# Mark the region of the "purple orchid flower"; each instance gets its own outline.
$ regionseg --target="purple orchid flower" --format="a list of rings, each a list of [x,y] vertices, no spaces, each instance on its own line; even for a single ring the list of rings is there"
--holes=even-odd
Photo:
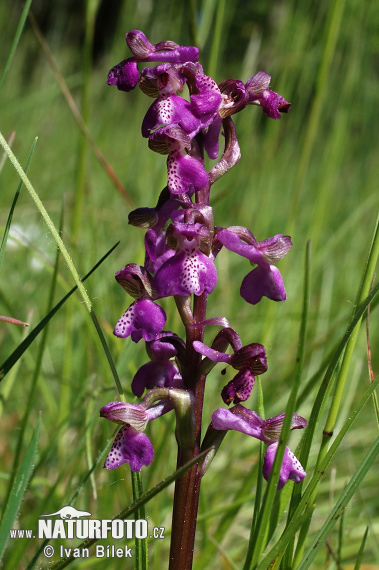
[[[217,274],[213,259],[200,251],[203,241],[209,241],[209,232],[205,226],[199,223],[187,223],[175,222],[172,226],[172,236],[177,242],[179,248],[173,257],[167,260],[160,268],[155,277],[155,283],[159,297],[165,297],[175,295],[187,296],[191,294],[200,295],[204,292],[208,294],[212,292],[217,283]]]
[[[172,128],[174,126],[180,127],[183,132],[187,134],[189,142],[193,139],[196,134],[203,130],[205,139],[205,149],[212,160],[218,156],[218,140],[221,124],[221,117],[219,112],[222,102],[222,96],[219,88],[214,80],[199,71],[198,67],[192,64],[186,64],[182,69],[188,80],[191,93],[189,102],[185,99],[175,94],[161,94],[151,106],[147,112],[142,124],[142,136],[152,138],[154,133],[160,132],[162,125]],[[186,147],[189,151],[191,145],[187,143]]]
[[[149,147],[154,150],[162,154],[168,154],[167,164],[168,176],[168,189],[172,195],[187,193],[190,189],[197,190],[204,188],[208,182],[208,175],[202,163],[190,155],[185,152],[191,149],[191,140],[189,135],[181,128],[177,126],[160,127],[152,133],[149,138]]]
[[[199,341],[194,341],[193,346],[196,351],[205,356],[214,362],[223,362],[231,365],[238,370],[237,375],[222,389],[221,396],[224,402],[229,405],[232,401],[236,404],[242,401],[246,401],[249,397],[255,382],[255,376],[260,375],[267,371],[267,362],[265,349],[263,345],[256,343],[250,344],[238,349],[231,355],[220,352],[206,345]]]
[[[275,119],[280,119],[282,111],[283,112],[287,113],[291,106],[282,96],[268,89],[271,79],[269,75],[263,71],[260,71],[249,79],[245,84],[245,88],[249,98],[248,103],[261,106],[264,113],[269,117]]]
[[[159,62],[174,63],[196,62],[198,58],[198,48],[190,46],[183,46],[170,41],[161,42],[154,45],[149,42],[144,34],[138,30],[132,30],[126,34],[126,41],[133,54],[133,57],[123,60],[109,71],[107,84],[112,85],[116,85],[119,90],[130,92],[137,84],[139,79],[138,62]]]
[[[218,408],[212,415],[212,424],[215,429],[220,430],[233,430],[241,432],[260,440],[269,445],[275,442],[279,439],[285,416],[284,413],[264,421],[256,412],[245,407],[241,404],[237,404],[231,408]],[[305,419],[295,413],[293,416],[290,429],[303,429],[307,423]]]
[[[154,450],[149,438],[143,433],[149,420],[157,418],[157,410],[152,407],[152,411],[144,409],[142,406],[124,403],[126,402],[112,401],[100,409],[100,417],[104,417],[109,420],[122,425],[115,438],[110,451],[106,459],[104,466],[107,470],[112,470],[127,462],[129,463],[132,471],[139,472],[143,466],[147,466],[152,462],[154,455]],[[159,411],[163,412],[162,405]]]
[[[147,95],[153,98],[156,98],[160,96],[167,96],[182,92],[186,79],[179,70],[177,65],[172,65],[167,63],[151,68],[148,67],[143,69],[140,76],[139,85],[140,89]]]
[[[153,341],[162,330],[166,321],[166,315],[163,309],[151,299],[156,298],[156,294],[154,290],[152,278],[144,268],[135,264],[130,264],[116,274],[116,279],[130,295],[136,298],[135,300],[117,322],[113,332],[114,335],[120,338],[125,338],[130,336],[134,342],[139,342],[142,338],[146,341]]]
[[[292,246],[291,237],[280,234],[274,236],[261,242],[257,242],[255,238],[251,232],[245,228],[235,227],[220,230],[216,235],[216,239],[229,250],[249,259],[252,263],[258,265],[244,279],[241,285],[240,292],[241,296],[249,303],[256,304],[265,296],[274,301],[282,301],[286,299],[286,294],[282,278],[279,271],[272,262],[282,259],[287,253]]]
[[[158,335],[156,340],[146,343],[146,349],[151,361],[141,366],[133,378],[131,389],[137,397],[141,397],[146,388],[151,389],[156,387],[179,388],[184,387],[181,375],[177,366],[171,359],[176,357],[178,353],[185,350],[183,341],[176,335],[167,331]]]
[[[176,253],[166,244],[166,232],[162,229],[171,216],[178,208],[181,204],[175,197],[171,197],[168,187],[165,187],[161,193],[155,208],[139,208],[129,213],[128,220],[131,225],[147,229],[145,236],[145,261],[144,265],[146,270],[153,274],[155,274],[159,268],[164,262]]]
[[[269,445],[266,452],[263,468],[263,476],[268,480],[274,461],[280,435],[284,420],[285,414],[281,414],[267,420],[263,420],[257,413],[239,404],[229,409],[221,408],[217,409],[212,415],[212,425],[214,429],[222,431],[233,430],[241,432],[251,436]],[[306,475],[305,471],[293,453],[286,447],[277,489],[281,489],[289,478],[298,484]],[[306,420],[297,414],[294,414],[292,420],[290,429],[303,429],[306,425]]]

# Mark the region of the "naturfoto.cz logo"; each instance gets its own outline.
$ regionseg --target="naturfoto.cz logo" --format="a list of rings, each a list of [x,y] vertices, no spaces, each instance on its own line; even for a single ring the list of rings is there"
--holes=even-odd
[[[62,508],[57,512],[45,515],[41,515],[38,521],[38,539],[71,539],[76,538],[81,540],[90,539],[107,539],[110,537],[114,539],[144,539],[148,537],[148,525],[146,520],[142,519],[104,519],[100,520],[83,518],[91,515],[91,513],[84,511],[80,511],[71,506],[67,506]],[[54,519],[48,518],[57,515],[61,518]]]

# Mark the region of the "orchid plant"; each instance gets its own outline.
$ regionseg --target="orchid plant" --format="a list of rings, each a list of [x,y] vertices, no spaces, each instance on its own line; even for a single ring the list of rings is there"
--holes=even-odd
[[[215,222],[210,200],[212,185],[238,163],[241,156],[232,115],[251,105],[260,106],[267,118],[278,119],[290,109],[290,103],[270,89],[270,76],[262,70],[246,81],[228,79],[218,84],[203,72],[197,48],[179,45],[171,41],[152,44],[141,31],[133,30],[126,34],[126,42],[133,55],[110,69],[108,83],[127,93],[138,85],[143,93],[154,99],[142,122],[142,134],[151,150],[167,156],[167,186],[161,191],[155,207],[140,207],[129,214],[129,224],[145,230],[145,259],[143,267],[131,262],[116,274],[116,280],[134,300],[116,324],[113,334],[122,339],[130,337],[132,342],[144,341],[149,361],[138,370],[131,383],[132,394],[142,399],[139,404],[113,400],[101,408],[100,416],[121,425],[104,465],[110,471],[128,462],[132,471],[138,472],[154,460],[154,447],[145,433],[147,423],[173,411],[176,417],[177,465],[181,466],[205,450],[212,450],[176,481],[173,511],[170,569],[190,569],[192,564],[200,483],[227,432],[235,429],[268,445],[263,465],[263,476],[268,480],[274,462],[285,414],[266,420],[249,408],[248,403],[256,378],[268,370],[265,347],[258,343],[245,344],[225,317],[207,315],[207,298],[217,286],[217,256],[223,247],[249,260],[253,267],[242,281],[239,293],[248,304],[255,305],[265,296],[275,302],[287,299],[282,277],[276,265],[289,251],[292,245],[290,236],[279,234],[259,242],[250,229],[236,225],[220,228]],[[209,373],[218,362],[236,370],[234,378],[220,389],[220,402],[216,403],[205,436],[201,434],[205,382]],[[279,476],[278,490],[290,479],[298,483],[305,477],[305,471],[290,449],[286,446]],[[158,300],[173,297],[185,331],[183,337],[165,329],[166,315]],[[210,346],[204,343],[204,328],[211,325],[221,328]],[[304,429],[307,420],[294,413],[290,429]],[[205,155],[215,162],[209,172],[205,166]],[[139,70],[138,63],[157,63]],[[219,139],[224,139],[224,150],[219,152]],[[182,95],[185,88],[189,90],[187,98]]]

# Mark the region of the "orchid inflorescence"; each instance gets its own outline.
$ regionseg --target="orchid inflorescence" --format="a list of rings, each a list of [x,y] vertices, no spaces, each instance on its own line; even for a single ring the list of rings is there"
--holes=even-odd
[[[142,134],[151,150],[167,156],[167,186],[162,190],[155,207],[138,208],[129,214],[129,224],[145,229],[145,266],[130,263],[117,273],[116,280],[134,300],[115,326],[114,333],[119,338],[129,338],[136,343],[144,339],[149,360],[135,374],[131,386],[136,397],[143,398],[139,405],[114,400],[101,408],[100,415],[121,425],[104,465],[108,469],[115,469],[127,461],[136,473],[153,461],[154,449],[145,432],[147,423],[173,410],[176,415],[176,437],[183,461],[201,450],[200,431],[205,378],[216,364],[230,365],[237,373],[221,392],[221,398],[228,407],[220,407],[214,411],[203,444],[203,449],[222,440],[228,430],[237,430],[268,444],[262,473],[267,480],[273,464],[284,419],[284,414],[265,420],[241,403],[249,399],[256,377],[267,371],[266,351],[263,345],[256,343],[244,345],[225,317],[206,317],[206,298],[215,289],[217,282],[216,257],[223,247],[249,260],[253,268],[242,281],[240,293],[245,302],[256,305],[264,296],[275,301],[285,301],[286,295],[283,280],[276,263],[287,254],[292,245],[290,237],[282,234],[260,241],[246,227],[232,226],[224,228],[215,226],[209,199],[212,185],[240,160],[240,152],[232,116],[249,105],[260,106],[267,117],[279,119],[291,106],[284,98],[269,89],[270,76],[262,70],[244,83],[234,78],[218,83],[204,73],[198,58],[198,49],[166,41],[152,45],[141,31],[131,30],[125,37],[133,56],[111,68],[107,83],[127,92],[138,86],[145,94],[154,99],[142,122]],[[173,296],[186,331],[186,340],[165,329],[166,315],[158,300]],[[288,479],[299,482],[305,477],[305,472],[293,453],[286,447],[277,487],[281,489]],[[204,342],[204,329],[208,324],[222,327],[209,347]],[[306,420],[294,413],[291,429],[305,428]],[[204,154],[216,162],[208,173],[205,167]],[[154,67],[137,68],[141,62],[159,63]],[[224,151],[219,153],[219,137],[224,138]],[[189,93],[188,99],[181,95],[186,85]]]

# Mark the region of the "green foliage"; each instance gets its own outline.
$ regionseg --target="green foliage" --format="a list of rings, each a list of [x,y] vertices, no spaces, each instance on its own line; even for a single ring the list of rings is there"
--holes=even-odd
[[[280,519],[260,563],[284,556],[277,544],[287,546],[313,511],[304,551],[309,560],[311,546],[320,540],[313,568],[325,568],[325,561],[338,552],[344,564],[375,563],[379,558],[379,544],[374,532],[365,535],[365,527],[378,525],[376,417],[374,407],[363,403],[370,386],[363,326],[359,333],[346,380],[332,442],[344,434],[316,467],[321,438],[331,401],[330,392],[317,396],[353,313],[379,206],[376,126],[378,88],[374,80],[378,40],[376,5],[355,0],[266,2],[196,0],[181,3],[128,0],[118,3],[77,2],[72,14],[65,2],[35,4],[35,17],[87,129],[81,127],[62,94],[62,88],[28,20],[20,38],[16,35],[23,9],[9,0],[0,4],[1,51],[0,130],[7,139],[15,131],[12,149],[20,164],[25,164],[34,138],[39,137],[27,174],[54,225],[58,226],[64,199],[63,241],[80,276],[84,276],[120,239],[121,243],[85,281],[86,291],[97,317],[97,330],[79,295],[72,290],[75,283],[66,265],[60,262],[55,279],[56,243],[23,185],[17,202],[1,267],[0,313],[30,322],[32,330],[45,320],[52,281],[56,282],[53,306],[65,297],[65,303],[47,319],[50,323],[41,357],[41,339],[37,334],[22,344],[23,331],[14,325],[0,322],[1,362],[7,362],[18,348],[17,363],[0,383],[1,414],[0,497],[14,484],[11,473],[21,473],[31,452],[27,445],[43,415],[33,470],[29,464],[14,528],[36,529],[38,516],[72,503],[99,518],[111,518],[131,505],[133,494],[127,466],[110,473],[100,469],[114,430],[98,416],[99,407],[118,396],[109,359],[111,355],[128,401],[133,402],[129,382],[146,357],[144,347],[112,337],[113,326],[130,301],[112,277],[127,262],[143,263],[143,233],[126,224],[131,207],[93,149],[98,148],[116,174],[134,207],[154,204],[166,178],[163,158],[150,152],[140,134],[140,122],[150,103],[139,91],[125,94],[105,85],[108,68],[129,55],[123,37],[130,28],[142,29],[154,43],[169,38],[182,44],[198,42],[205,72],[214,73],[218,82],[231,76],[245,80],[262,68],[272,76],[272,87],[293,104],[290,114],[271,122],[253,107],[234,117],[242,153],[241,162],[214,186],[214,209],[218,225],[238,224],[250,228],[258,239],[288,231],[295,246],[280,265],[288,297],[285,303],[262,302],[255,307],[247,306],[236,292],[250,266],[223,250],[217,260],[220,284],[209,300],[209,316],[225,315],[246,342],[261,342],[267,347],[269,370],[262,379],[266,418],[285,410],[295,378],[300,382],[296,412],[309,419],[316,400],[319,404],[302,493],[318,489],[315,508],[295,493],[291,503],[294,525],[281,537],[287,521]],[[195,568],[242,567],[246,556],[254,505],[260,448],[253,439],[230,432],[205,476],[201,495]],[[175,471],[174,423],[169,414],[148,427],[155,449],[154,463],[141,473],[146,492]],[[169,486],[144,506],[153,525],[166,527],[166,539],[149,541],[149,568],[160,568],[168,553],[173,490]],[[4,557],[6,568],[37,567],[44,559],[33,560],[42,541],[21,539],[8,542]],[[8,159],[0,172],[0,223],[4,234],[19,179]],[[302,313],[304,251],[308,238],[312,244],[307,330],[302,332],[301,369],[296,362]],[[219,391],[229,379],[216,365],[206,388],[205,431],[211,412],[222,404]],[[377,300],[371,306],[370,339],[374,376],[379,370]],[[292,482],[272,507],[276,515],[288,510]],[[347,504],[342,545],[331,521]],[[181,332],[175,309],[164,301],[171,331]],[[107,356],[96,332],[100,328],[110,352]],[[28,420],[19,439],[19,430],[28,407]],[[119,561],[107,560],[108,568],[119,568]],[[0,508],[6,522],[9,513],[4,502]],[[253,393],[249,406],[256,409],[257,393]],[[291,434],[291,448],[302,435]],[[339,359],[330,373],[339,375]],[[360,405],[363,412],[349,422]],[[210,326],[207,341],[215,334]],[[71,567],[83,567],[78,560]],[[263,480],[262,498],[267,487]]]

